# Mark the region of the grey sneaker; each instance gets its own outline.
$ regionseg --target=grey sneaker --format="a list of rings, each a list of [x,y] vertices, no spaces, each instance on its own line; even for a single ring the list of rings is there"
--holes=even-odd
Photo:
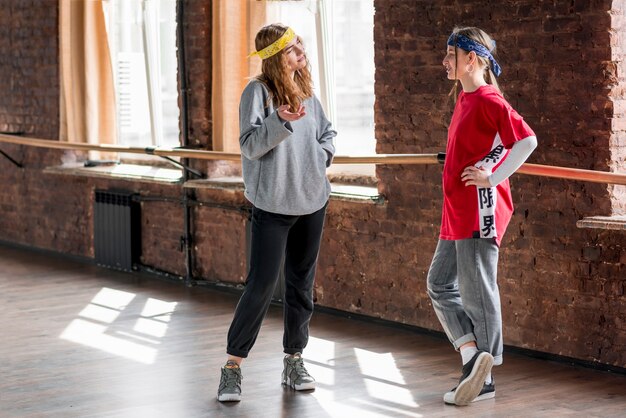
[[[241,397],[241,386],[242,374],[240,368],[238,367],[222,367],[221,372],[221,377],[217,397],[219,402],[236,401],[240,401]]]
[[[297,391],[306,390],[311,390],[315,389],[315,379],[309,374],[304,365],[304,363],[300,353],[296,353],[293,357],[286,355],[283,361],[284,365],[284,369],[282,375],[282,384],[288,386]]]

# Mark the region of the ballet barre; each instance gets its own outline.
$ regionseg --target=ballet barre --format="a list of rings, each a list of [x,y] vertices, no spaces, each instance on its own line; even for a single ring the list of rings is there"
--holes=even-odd
[[[0,134],[0,143],[6,143],[36,147],[82,151],[93,151],[153,155],[165,158],[174,157],[208,160],[241,161],[241,154],[235,153],[177,148],[155,147],[134,147],[117,145],[73,143],[63,141],[49,140],[20,136]],[[626,173],[619,173],[555,166],[525,163],[516,172],[520,174],[599,183],[622,185],[626,185]],[[332,164],[376,164],[380,165],[399,164],[413,165],[418,164],[442,164],[445,159],[445,154],[441,153],[434,154],[380,154],[356,156],[335,156]]]

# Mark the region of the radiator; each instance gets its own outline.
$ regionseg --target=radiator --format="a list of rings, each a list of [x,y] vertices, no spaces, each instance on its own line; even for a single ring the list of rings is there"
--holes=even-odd
[[[141,252],[140,209],[138,202],[133,200],[135,193],[120,191],[95,190],[94,217],[94,244],[95,260],[98,265],[125,271],[132,271],[139,258]]]

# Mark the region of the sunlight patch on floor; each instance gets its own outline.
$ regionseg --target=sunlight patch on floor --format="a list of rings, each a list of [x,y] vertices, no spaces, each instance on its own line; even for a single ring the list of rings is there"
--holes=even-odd
[[[385,412],[378,416],[395,417],[400,417],[404,416],[414,418],[420,418],[425,415],[419,413],[405,410],[401,408],[390,406],[377,401],[371,401],[364,399],[353,399],[352,402],[362,405],[369,410],[375,410],[377,409]]]
[[[157,349],[106,334],[107,327],[80,319],[76,319],[68,326],[62,334],[60,338],[86,346],[94,348],[135,361],[146,364],[152,364],[156,357]]]
[[[327,414],[320,413],[320,416],[345,417],[372,418],[389,417],[401,417],[420,418],[424,415],[411,411],[407,411],[401,406],[396,407],[383,404],[375,400],[370,401],[360,398],[347,398],[337,399],[334,388],[327,389],[318,387],[311,395],[317,399],[320,408],[322,408]]]
[[[372,398],[384,400],[401,406],[414,407],[418,406],[409,390],[405,387],[406,382],[397,366],[392,353],[378,353],[358,348],[354,348],[354,352],[368,393]]]
[[[381,382],[364,377],[364,382],[368,393],[371,398],[377,399],[396,404],[400,406],[415,407],[419,406],[414,400],[410,390],[396,385]]]
[[[148,298],[142,307],[141,313],[130,329],[129,321],[117,321],[126,309],[133,304],[143,303],[136,299],[136,294],[103,287],[95,296],[87,306],[80,311],[79,318],[73,320],[61,334],[59,338],[100,350],[145,364],[153,364],[158,352],[156,346],[161,343],[160,339],[166,335],[171,317],[177,306],[177,302],[169,302],[152,298]]]
[[[164,337],[167,331],[169,322],[172,314],[177,306],[177,302],[167,302],[151,298],[147,300],[141,315],[141,318],[138,319],[134,329],[136,332],[156,337]]]
[[[397,367],[394,359],[392,353],[377,353],[370,351],[357,348],[354,348],[354,352],[358,362],[361,372],[363,375],[386,381],[403,385],[406,383],[403,377]]]
[[[335,385],[335,372],[333,367],[335,363],[335,342],[315,337],[310,337],[308,343],[305,358],[305,362],[307,369],[315,378],[318,383],[325,385]]]

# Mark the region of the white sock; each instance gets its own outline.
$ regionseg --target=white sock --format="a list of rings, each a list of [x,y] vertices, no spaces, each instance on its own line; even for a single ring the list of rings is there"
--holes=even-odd
[[[489,375],[486,377],[485,382],[487,384],[491,384],[493,379],[492,380],[492,375],[490,372]]]
[[[473,357],[478,351],[477,347],[468,346],[470,347],[463,348],[459,351],[461,351],[462,361],[463,365],[467,364]]]

